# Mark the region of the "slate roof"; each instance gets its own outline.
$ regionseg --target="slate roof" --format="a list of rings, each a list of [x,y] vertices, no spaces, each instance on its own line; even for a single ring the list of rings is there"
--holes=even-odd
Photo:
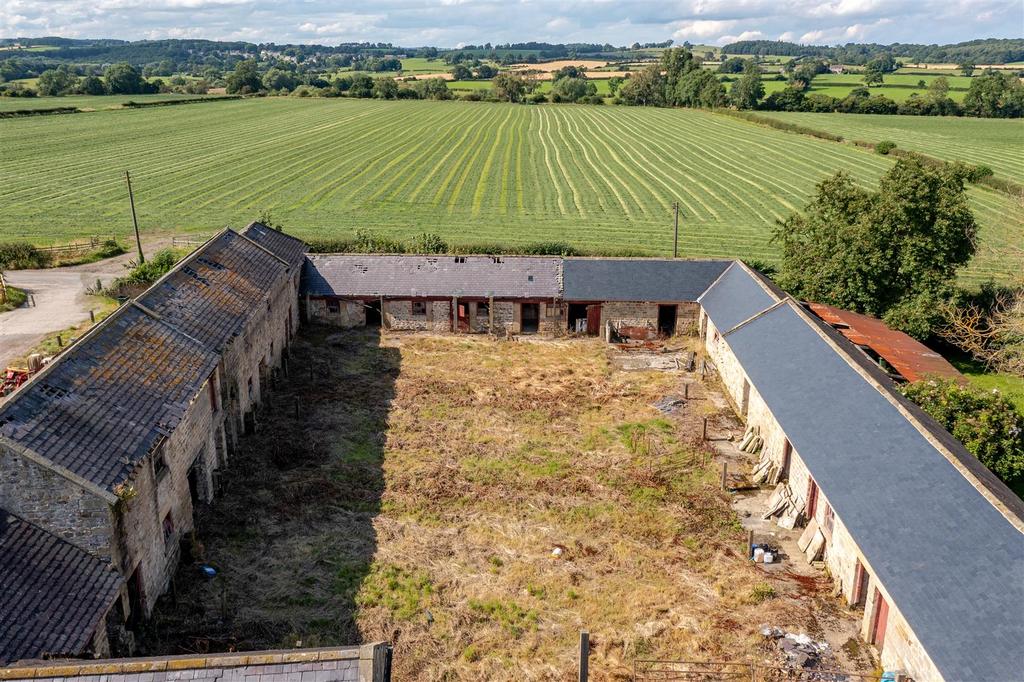
[[[563,261],[564,299],[571,301],[695,301],[729,266],[732,261],[724,260],[606,259],[582,258],[568,258]]]
[[[1020,678],[1020,659],[1009,654],[1019,650],[1024,637],[1024,536],[971,484],[886,397],[887,387],[878,387],[858,373],[790,300],[745,324],[724,337],[826,497],[942,675],[949,680],[1006,680]]]
[[[109,565],[59,538],[5,511],[0,509],[0,637],[0,663],[51,655],[58,656],[74,656],[83,652],[104,617],[118,597],[122,579]]]
[[[733,262],[722,275],[698,300],[719,332],[723,334],[745,320],[778,302],[779,298],[762,286],[758,277],[749,273],[739,262]]]
[[[278,257],[286,261],[293,268],[302,264],[308,246],[302,240],[275,229],[266,226],[258,222],[253,222],[243,229],[241,234],[270,251]]]
[[[253,243],[230,230],[226,230],[211,240],[136,299],[147,308],[154,311],[172,325],[216,351],[221,351],[234,336],[240,333],[260,302],[264,300],[274,281],[287,271],[288,266]]]
[[[467,256],[351,255],[308,255],[303,276],[303,292],[311,295],[419,297],[462,297],[557,298],[561,292],[560,272],[561,259],[556,257]]]
[[[0,435],[111,493],[159,441],[175,429],[196,394],[218,363],[218,356],[193,339],[129,303],[111,316],[19,391],[16,397],[0,408]]]

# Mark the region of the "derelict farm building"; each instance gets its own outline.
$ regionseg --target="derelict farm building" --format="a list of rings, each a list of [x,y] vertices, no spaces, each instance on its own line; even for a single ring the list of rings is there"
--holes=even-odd
[[[805,526],[801,544],[811,561],[821,556],[849,605],[862,610],[862,636],[876,646],[886,669],[902,669],[916,680],[1002,680],[1020,677],[1013,654],[1024,640],[1024,504],[935,422],[899,395],[890,377],[856,346],[741,261],[429,255],[303,255],[301,242],[254,224],[240,235],[224,232],[75,345],[0,411],[0,456],[5,457],[0,508],[113,565],[130,594],[137,566],[143,566],[142,614],[166,584],[179,534],[190,527],[193,500],[213,494],[212,472],[223,465],[234,438],[252,425],[268,373],[282,362],[302,304],[305,321],[344,327],[375,325],[394,330],[470,333],[622,336],[636,338],[658,333],[696,335],[741,418],[764,439],[760,466],[776,489],[780,525]],[[81,444],[106,422],[90,415],[119,413],[129,411],[134,431],[113,427],[98,450]],[[67,412],[76,428],[58,431],[52,424]],[[123,357],[131,364],[121,374],[105,371]],[[153,353],[154,346],[176,354],[174,361]],[[170,368],[180,362],[190,370],[176,375]],[[21,655],[54,653],[38,647]]]
[[[300,262],[251,228],[239,234],[226,229],[197,250],[133,302],[124,305],[38,374],[0,412],[0,509],[111,565],[123,586],[119,618],[113,618],[112,635],[119,634],[115,623],[146,617],[167,586],[178,560],[182,540],[192,528],[194,505],[213,499],[215,471],[227,464],[230,437],[251,421],[271,368],[277,367],[294,331]],[[30,600],[32,590],[25,588],[10,605],[12,616],[0,622],[0,659],[79,654],[80,637],[55,645],[16,639],[14,633],[24,626],[18,600]],[[130,642],[108,642],[99,635],[91,650],[101,654],[130,648]]]

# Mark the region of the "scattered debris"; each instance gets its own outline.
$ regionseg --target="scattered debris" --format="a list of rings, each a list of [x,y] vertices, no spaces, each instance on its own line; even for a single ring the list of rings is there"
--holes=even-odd
[[[769,642],[773,643],[777,651],[781,654],[782,662],[785,666],[793,669],[808,670],[833,668],[836,664],[835,656],[827,642],[812,639],[809,635],[790,633],[778,627],[765,625],[761,628],[760,632]],[[830,677],[814,677],[821,680],[834,679]],[[800,679],[812,679],[803,677]]]
[[[797,526],[803,515],[798,505],[798,501],[787,484],[783,483],[778,483],[769,500],[766,510],[762,516],[763,520],[778,516],[777,522],[780,527],[791,530]]]
[[[673,414],[679,411],[687,403],[682,397],[676,396],[667,396],[653,403],[653,407],[654,407],[664,414]]]

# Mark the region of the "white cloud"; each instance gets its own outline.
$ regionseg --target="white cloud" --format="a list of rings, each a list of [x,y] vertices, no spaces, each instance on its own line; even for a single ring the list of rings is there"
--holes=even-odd
[[[291,0],[0,0],[0,37],[55,35],[122,38],[200,37],[204,38],[279,42],[369,40],[408,45],[434,44],[440,46],[537,40],[607,42],[618,45],[672,39],[716,43],[776,36],[784,40],[831,44],[850,41],[946,43],[981,37],[1019,37],[1024,20],[1024,4],[1017,0],[792,0],[786,3],[771,0],[502,0]]]

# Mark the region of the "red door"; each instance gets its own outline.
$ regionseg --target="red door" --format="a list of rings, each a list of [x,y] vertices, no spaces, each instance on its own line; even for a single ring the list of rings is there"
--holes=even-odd
[[[601,304],[597,304],[587,306],[587,335],[596,336],[600,334],[601,316]]]
[[[458,330],[464,332],[469,331],[469,326],[468,303],[459,303],[457,307],[457,314]]]
[[[888,615],[888,606],[885,600],[876,588],[874,593],[875,599],[875,611],[873,620],[871,642],[881,650],[884,644]]]

